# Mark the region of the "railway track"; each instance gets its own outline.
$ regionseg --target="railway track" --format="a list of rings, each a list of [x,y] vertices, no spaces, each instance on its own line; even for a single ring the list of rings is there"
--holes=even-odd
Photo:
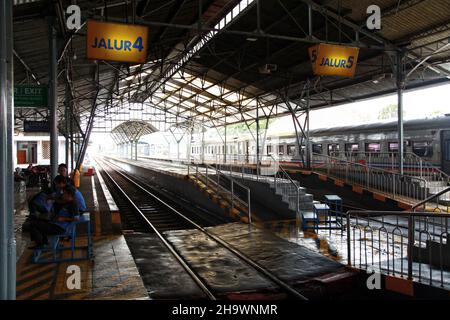
[[[218,244],[273,284],[277,288],[292,298],[297,299],[306,300],[308,299],[288,284],[281,280],[270,271],[260,265],[252,260],[220,238],[208,232],[202,225],[208,225],[210,221],[198,217],[188,216],[182,213],[174,207],[173,203],[169,203],[164,200],[147,186],[134,178],[122,172],[112,164],[108,163],[104,160],[99,160],[98,162],[106,177],[117,193],[126,203],[119,206],[122,213],[125,213],[127,222],[127,228],[133,227],[136,231],[143,232],[150,232],[156,234],[160,241],[180,264],[187,273],[208,299],[216,300],[218,295],[210,285],[203,279],[199,275],[190,264],[189,259],[181,255],[173,245],[169,242],[164,234],[165,231],[191,229],[195,229],[203,233],[211,240]]]

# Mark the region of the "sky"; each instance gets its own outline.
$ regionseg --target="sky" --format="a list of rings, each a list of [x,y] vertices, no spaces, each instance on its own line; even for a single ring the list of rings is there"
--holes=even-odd
[[[323,109],[310,111],[310,129],[350,125],[355,124],[362,124],[381,121],[378,118],[380,111],[386,106],[393,104],[397,105],[397,94],[387,96]],[[419,119],[428,117],[443,116],[450,113],[450,84],[406,92],[404,94],[404,120]],[[279,130],[284,131],[294,130],[291,117],[284,117],[276,120],[270,129],[275,131]],[[394,117],[389,120],[393,121],[398,118]]]
[[[394,94],[388,96],[357,102],[324,109],[314,110],[310,112],[310,129],[349,125],[356,124],[361,124],[380,121],[378,118],[381,110],[388,105],[397,103],[397,96]],[[446,84],[440,86],[405,92],[404,97],[404,120],[416,119],[429,117],[442,116],[446,114],[450,114],[450,84]],[[294,132],[294,128],[291,117],[287,116],[275,120],[270,126],[270,131],[277,132]],[[94,134],[93,132],[91,142],[93,151],[103,144],[103,149],[111,147],[106,145],[105,140],[112,144],[112,139],[105,138],[105,134]],[[168,143],[159,134],[159,143]],[[151,136],[142,138],[147,142],[153,140]],[[397,120],[394,116],[390,121]]]

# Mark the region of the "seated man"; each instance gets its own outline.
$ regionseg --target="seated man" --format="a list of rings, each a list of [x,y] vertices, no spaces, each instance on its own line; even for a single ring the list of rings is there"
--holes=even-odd
[[[54,200],[51,194],[51,190],[47,189],[40,192],[33,196],[29,202],[29,209],[30,217],[35,218],[44,218],[48,219],[51,217],[54,201]]]
[[[86,204],[84,198],[82,194],[79,190],[73,187],[73,189],[75,189],[74,200],[77,204],[79,209],[79,213],[82,214],[87,210]]]
[[[22,231],[29,232],[32,221],[39,219],[46,220],[50,219],[53,213],[54,199],[51,193],[51,189],[47,189],[39,192],[32,197],[29,201],[28,207],[29,211],[29,215],[25,221],[22,226]]]
[[[54,179],[53,181],[52,190],[55,194],[55,197],[61,196],[66,188],[68,186],[66,177],[65,177],[61,175],[57,175]]]
[[[80,210],[78,203],[75,199],[75,194],[76,190],[73,188],[65,188],[61,197],[59,200],[59,207],[54,206],[54,216],[50,219],[36,219],[30,221],[30,232],[31,240],[35,242],[37,248],[48,244],[48,235],[55,235],[64,234],[71,222],[79,219]]]
[[[52,189],[53,187],[54,191],[57,191],[56,182],[55,184],[55,179],[59,177],[63,177],[66,185],[73,185],[72,181],[68,175],[68,169],[66,164],[62,163],[58,166],[58,174],[54,179],[52,186]]]

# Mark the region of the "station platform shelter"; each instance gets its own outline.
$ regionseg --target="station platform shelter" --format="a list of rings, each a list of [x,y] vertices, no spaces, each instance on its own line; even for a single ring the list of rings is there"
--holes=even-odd
[[[313,301],[450,299],[450,246],[448,241],[450,202],[450,112],[444,103],[450,83],[450,2],[446,0],[265,0],[105,1],[3,0],[0,9],[0,300],[289,300]],[[363,119],[372,118],[379,98],[389,98],[390,104],[381,109],[376,122]],[[413,93],[430,100],[429,104],[407,98]],[[361,108],[344,116],[340,111],[356,104]],[[409,117],[413,107],[424,117]]]

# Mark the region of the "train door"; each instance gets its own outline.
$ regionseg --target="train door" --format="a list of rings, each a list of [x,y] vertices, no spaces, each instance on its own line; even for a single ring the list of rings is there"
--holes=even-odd
[[[450,130],[445,130],[441,131],[441,145],[442,165],[442,170],[448,174],[450,174]]]

